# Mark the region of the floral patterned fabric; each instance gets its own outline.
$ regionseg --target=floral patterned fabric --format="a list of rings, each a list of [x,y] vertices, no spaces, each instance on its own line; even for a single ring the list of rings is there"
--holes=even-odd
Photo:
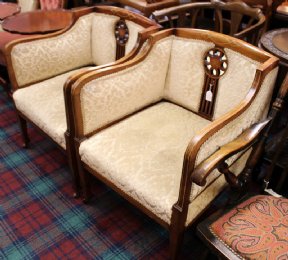
[[[246,259],[276,259],[281,260],[288,259],[288,199],[282,198],[277,198],[270,196],[259,195],[251,198],[242,203],[219,219],[210,226],[210,230],[232,250],[239,255]]]

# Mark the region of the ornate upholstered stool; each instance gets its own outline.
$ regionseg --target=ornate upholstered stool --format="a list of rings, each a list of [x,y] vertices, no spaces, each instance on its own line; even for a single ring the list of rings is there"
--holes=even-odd
[[[220,217],[216,214],[209,219],[201,223],[198,227],[198,233],[203,240],[220,255],[230,259],[273,259],[284,260],[288,259],[288,199],[264,195],[260,195],[249,198]]]

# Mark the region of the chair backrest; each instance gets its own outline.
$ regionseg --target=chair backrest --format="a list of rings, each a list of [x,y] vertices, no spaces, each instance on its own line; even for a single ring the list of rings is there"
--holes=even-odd
[[[18,4],[21,8],[21,12],[24,12],[33,11],[37,9],[39,5],[39,0],[18,0]]]
[[[81,9],[73,11],[74,21],[72,25],[65,32],[61,31],[47,37],[38,37],[39,39],[28,40],[7,46],[8,60],[11,60],[18,87],[21,86],[61,74],[70,70],[89,65],[102,65],[111,63],[129,53],[135,46],[137,42],[139,31],[143,35],[148,35],[150,31],[158,30],[159,26],[154,22],[140,15],[135,14],[127,10],[109,6],[105,6]],[[46,58],[52,60],[54,65],[47,68]],[[27,55],[33,57],[34,61],[26,60]],[[42,55],[34,55],[39,52]],[[41,51],[45,49],[45,54]]]
[[[203,117],[212,121],[221,117],[243,101],[248,94],[252,87],[256,77],[257,71],[263,64],[256,56],[249,52],[251,47],[244,44],[240,47],[238,41],[237,46],[233,46],[232,41],[227,38],[223,37],[222,42],[218,39],[213,37],[211,33],[207,32],[202,35],[196,31],[190,38],[174,36],[172,44],[169,64],[164,89],[164,97],[169,100],[197,113]],[[270,99],[265,101],[264,109],[269,107]]]
[[[152,14],[157,22],[167,27],[174,28],[180,27],[206,29],[230,35],[247,41],[253,44],[257,43],[265,23],[265,16],[261,13],[260,9],[250,7],[242,2],[233,2],[225,3],[218,0],[213,0],[210,2],[201,2],[191,3],[156,11]]]
[[[122,74],[110,73],[107,85],[105,79],[98,81],[92,81],[93,74],[87,90],[90,86],[113,89],[111,92],[124,88],[138,93],[131,99],[130,95],[125,95],[121,101],[125,106],[121,112],[113,113],[108,121],[112,122],[128,114],[160,100],[164,99],[181,106],[211,121],[217,121],[248,100],[253,100],[252,96],[261,88],[261,94],[247,116],[243,120],[243,127],[247,126],[265,116],[268,109],[274,82],[278,69],[270,70],[277,65],[276,59],[253,46],[228,36],[208,31],[184,29],[162,31],[153,35],[143,51],[134,61],[137,66],[120,72]],[[96,117],[84,123],[85,135],[97,129],[103,127],[107,124]],[[87,119],[96,113],[91,112],[89,105],[97,101],[89,93],[84,91],[81,95],[81,99],[86,99],[90,102],[84,102],[88,107],[81,109]],[[129,80],[124,78],[129,74]],[[142,55],[146,55],[143,61]],[[85,82],[82,82],[85,90]],[[113,84],[111,78],[115,79]],[[261,82],[264,78],[265,84]],[[141,91],[134,90],[141,89]]]

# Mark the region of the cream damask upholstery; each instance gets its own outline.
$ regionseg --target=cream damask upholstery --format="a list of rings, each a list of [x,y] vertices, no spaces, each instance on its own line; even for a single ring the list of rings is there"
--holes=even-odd
[[[7,65],[13,89],[13,99],[19,116],[21,129],[25,145],[29,144],[26,125],[27,120],[31,122],[50,137],[62,148],[66,150],[65,132],[67,128],[67,122],[65,110],[64,91],[66,82],[70,82],[76,79],[85,72],[104,68],[115,63],[121,63],[141,50],[143,44],[150,33],[159,30],[159,26],[154,22],[140,15],[114,7],[93,7],[73,11],[74,23],[70,28],[49,35],[37,36],[9,43],[7,47]],[[127,38],[126,45],[119,42],[115,32],[119,23],[128,29],[123,35]],[[79,182],[76,177],[74,185],[79,187]],[[120,49],[120,56],[115,56]]]
[[[260,129],[254,132],[255,124],[260,122],[266,117],[277,72],[277,59],[266,53],[239,40],[216,33],[195,30],[178,29],[163,31],[151,36],[142,51],[128,62],[110,68],[104,72],[94,72],[79,78],[70,92],[66,92],[65,100],[71,104],[68,109],[70,115],[68,133],[73,133],[70,139],[78,161],[78,169],[84,168],[110,186],[149,215],[171,231],[171,254],[175,256],[184,231],[226,186],[226,181],[218,166],[225,161],[236,176],[242,172],[250,155],[253,156],[254,142],[259,137]],[[203,57],[214,48],[220,49],[224,51],[228,61],[228,67],[224,75],[218,79],[218,93],[213,93],[216,97],[213,115],[209,118],[201,115],[199,108],[208,76]],[[90,195],[87,179],[87,171],[80,170],[85,199]],[[199,181],[192,182],[193,174],[206,173],[205,178],[205,182]],[[224,147],[220,157],[212,157],[218,152],[220,147]],[[215,76],[210,82],[215,82]],[[208,166],[213,162],[213,167]]]

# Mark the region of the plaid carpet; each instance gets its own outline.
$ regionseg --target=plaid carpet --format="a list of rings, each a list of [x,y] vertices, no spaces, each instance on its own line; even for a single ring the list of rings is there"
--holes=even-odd
[[[73,199],[71,180],[65,156],[54,144],[42,136],[33,128],[29,128],[29,133],[32,138],[30,149],[21,149],[21,138],[18,128],[16,116],[11,102],[0,86],[0,204],[0,259],[71,259],[168,259],[168,232],[100,182],[95,180],[94,189],[96,195],[89,205],[84,205],[81,200]],[[194,235],[194,231],[190,229],[186,232],[184,245],[182,249],[182,259],[199,259],[205,250],[201,244]]]

